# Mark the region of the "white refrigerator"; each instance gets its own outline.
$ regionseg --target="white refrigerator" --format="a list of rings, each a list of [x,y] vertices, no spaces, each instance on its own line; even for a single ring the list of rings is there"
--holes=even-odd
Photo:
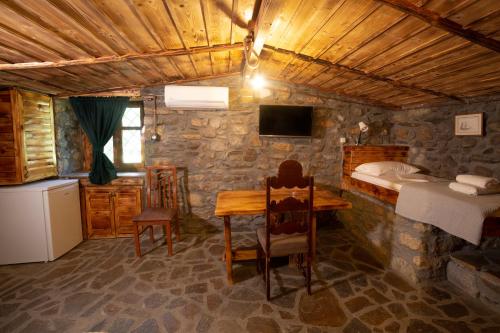
[[[55,179],[14,186],[0,186],[0,265],[33,262],[51,261],[61,256],[82,242],[82,234],[78,180],[69,180]]]

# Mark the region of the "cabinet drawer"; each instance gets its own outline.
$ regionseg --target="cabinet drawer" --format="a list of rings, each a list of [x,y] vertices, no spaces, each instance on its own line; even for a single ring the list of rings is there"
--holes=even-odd
[[[98,210],[102,211],[105,210],[112,211],[112,197],[109,191],[94,190],[92,191],[88,191],[87,196],[87,205],[88,205],[87,209],[91,210]]]

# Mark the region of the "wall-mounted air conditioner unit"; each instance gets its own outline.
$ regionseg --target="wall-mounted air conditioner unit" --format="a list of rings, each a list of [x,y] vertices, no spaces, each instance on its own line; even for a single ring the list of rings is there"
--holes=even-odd
[[[228,103],[229,91],[228,87],[195,86],[185,86],[167,85],[165,88],[165,100],[166,106],[171,108],[186,109],[228,109]]]

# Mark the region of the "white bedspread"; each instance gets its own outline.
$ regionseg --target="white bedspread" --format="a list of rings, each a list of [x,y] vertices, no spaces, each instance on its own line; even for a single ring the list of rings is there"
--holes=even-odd
[[[449,233],[466,240],[478,246],[481,239],[482,230],[484,219],[496,210],[500,208],[500,195],[486,195],[473,197],[460,193],[454,191],[448,188],[449,182],[429,182],[427,183],[408,183],[403,185],[400,190],[396,207],[396,213],[404,217],[421,222],[434,225]]]

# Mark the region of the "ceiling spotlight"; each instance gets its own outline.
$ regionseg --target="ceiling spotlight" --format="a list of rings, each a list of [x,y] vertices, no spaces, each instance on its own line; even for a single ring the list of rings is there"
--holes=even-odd
[[[258,74],[256,75],[254,75],[252,79],[250,81],[252,88],[257,89],[261,89],[265,87],[266,83],[266,81],[263,76],[262,76]]]

